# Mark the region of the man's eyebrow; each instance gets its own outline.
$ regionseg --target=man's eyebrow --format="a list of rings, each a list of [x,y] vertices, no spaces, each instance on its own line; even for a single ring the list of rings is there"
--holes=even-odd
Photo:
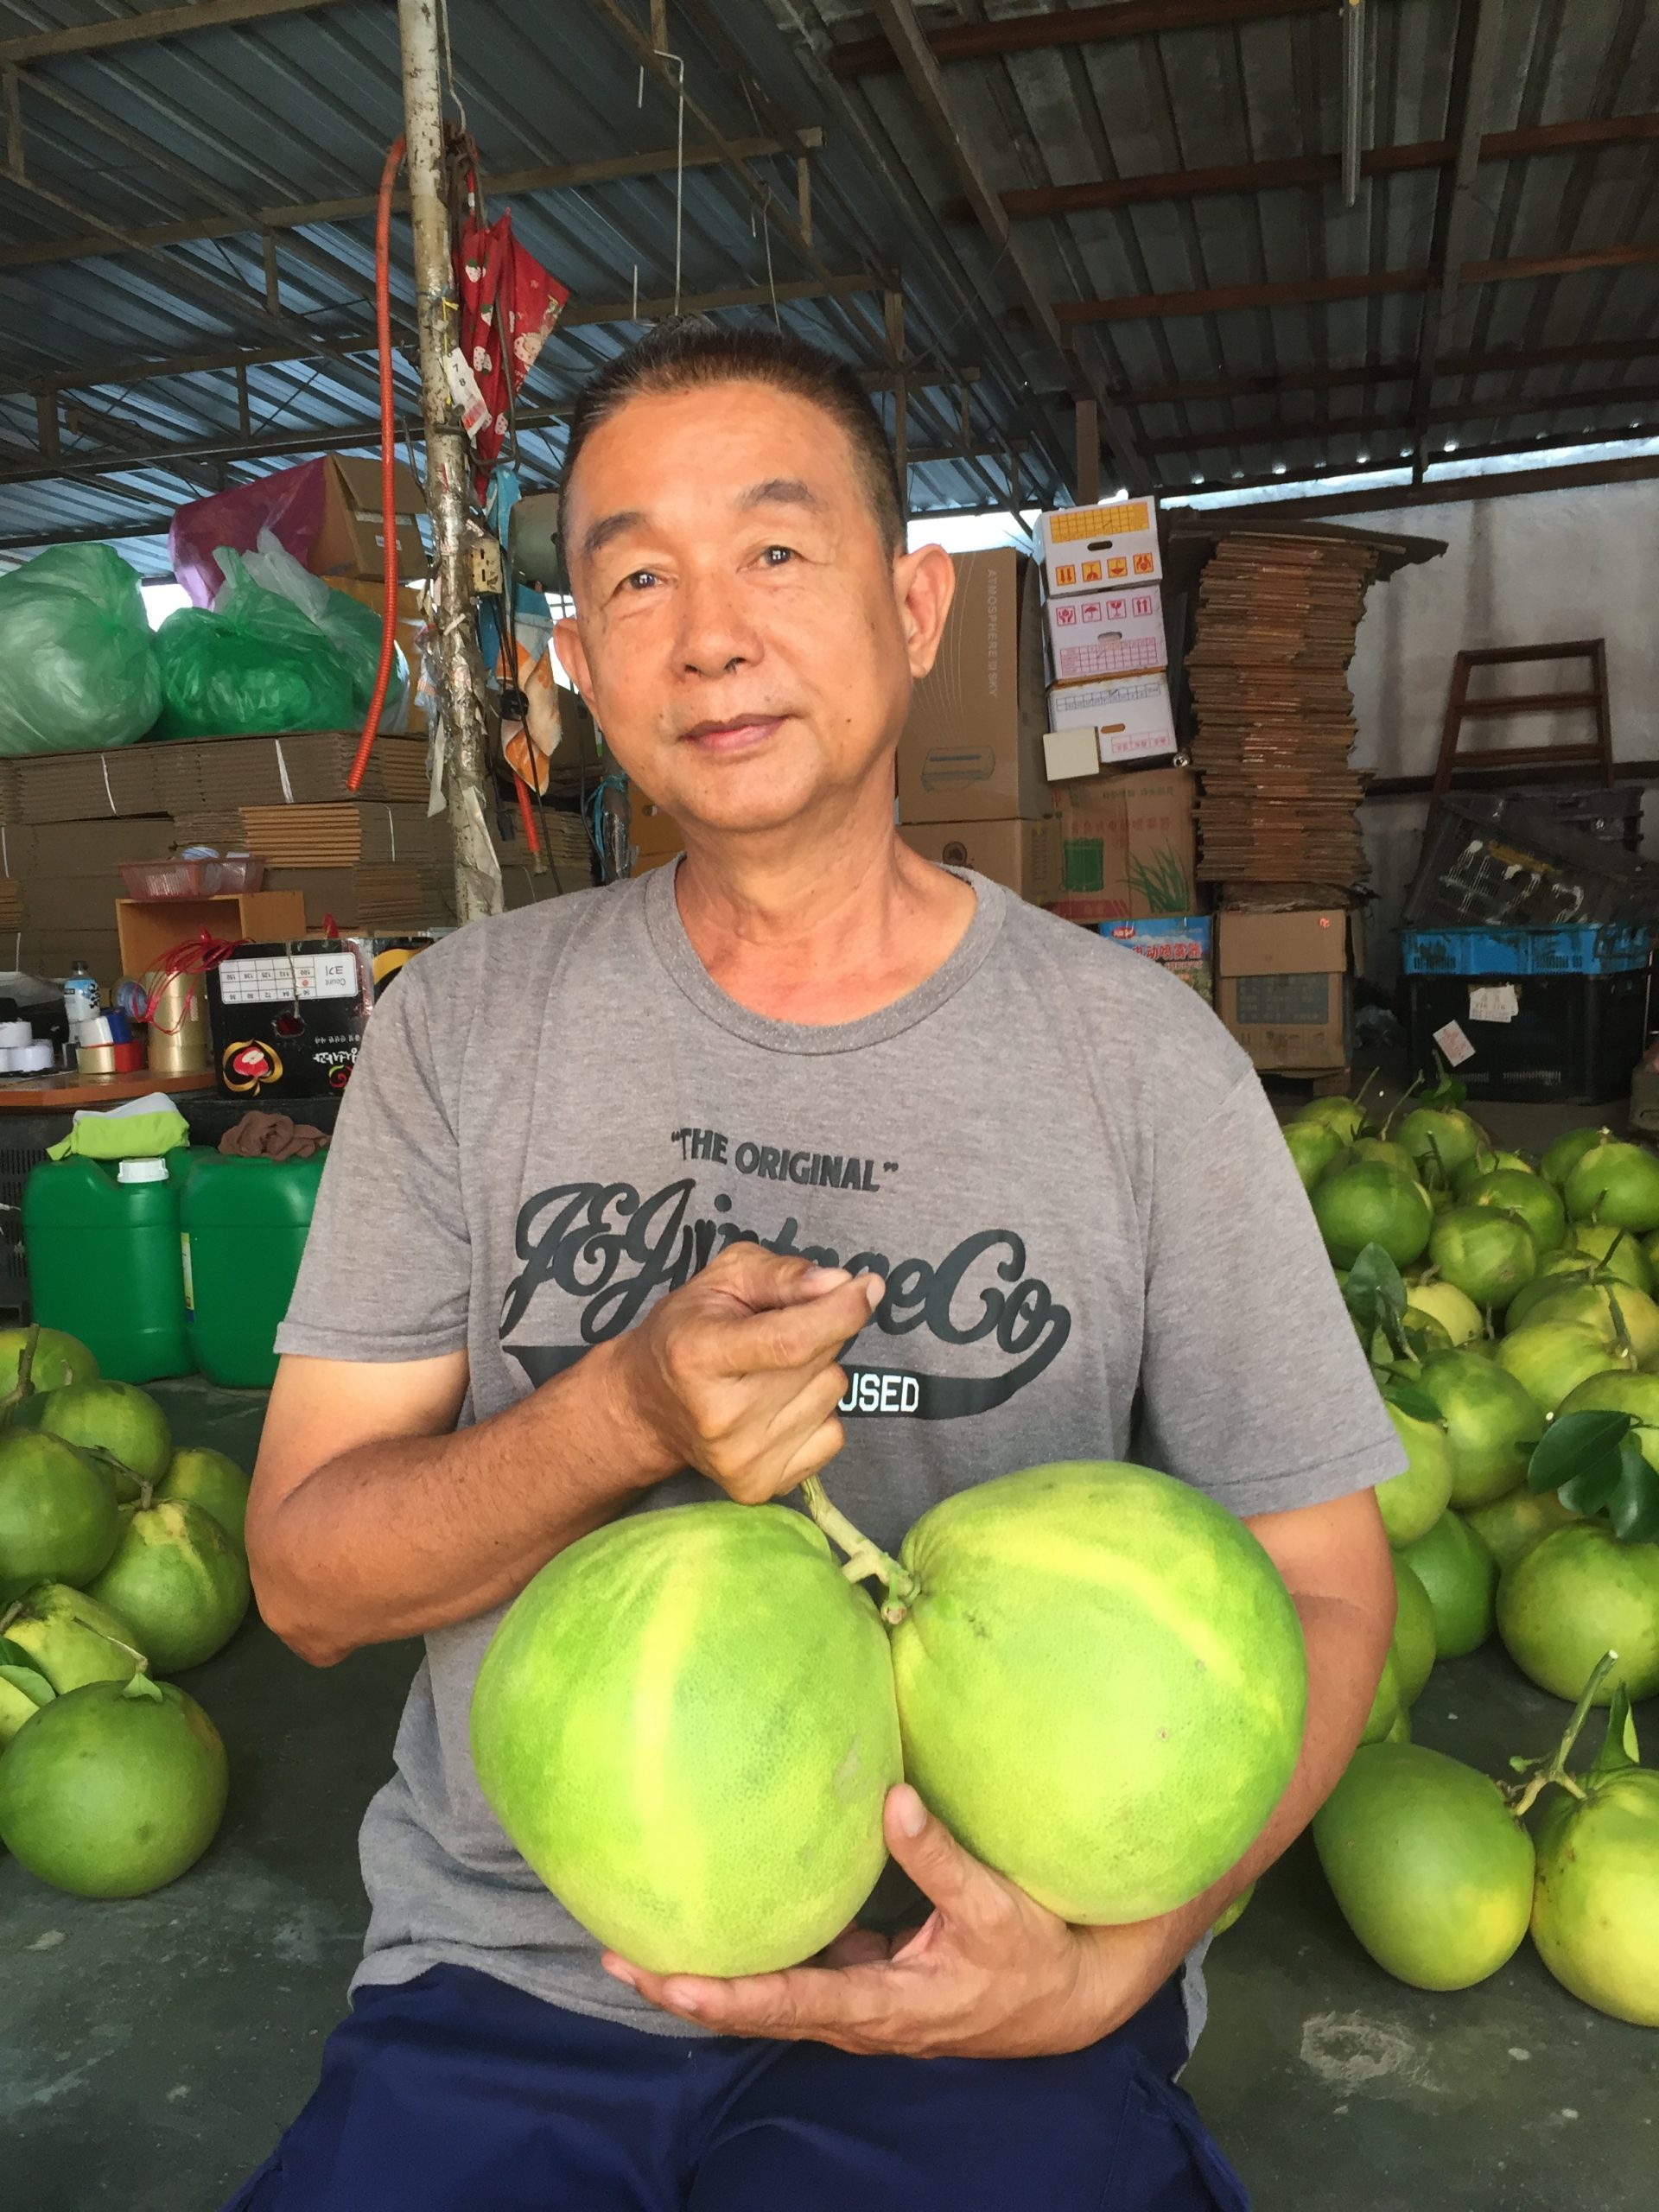
[[[615,538],[643,523],[646,518],[645,511],[637,509],[615,512],[597,520],[588,529],[582,540],[582,549],[584,558],[591,560]]]
[[[738,496],[733,504],[740,512],[772,505],[792,505],[815,510],[823,508],[823,501],[803,480],[779,476],[767,479],[753,485]]]

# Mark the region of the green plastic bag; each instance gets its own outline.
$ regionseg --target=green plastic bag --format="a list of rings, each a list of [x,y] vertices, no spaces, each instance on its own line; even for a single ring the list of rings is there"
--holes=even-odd
[[[155,639],[162,675],[162,706],[155,734],[161,739],[345,728],[353,719],[353,687],[349,664],[332,639],[295,602],[254,582],[238,554],[221,548],[216,556],[228,581],[213,611],[181,608],[164,620]]]
[[[370,702],[378,666],[382,626],[379,613],[306,570],[269,530],[260,530],[255,550],[238,557],[243,574],[258,585],[294,602],[329,639],[345,658],[352,679],[353,712],[360,720]],[[408,683],[407,661],[397,647],[379,728],[393,732],[407,727],[404,702]],[[220,567],[228,577],[232,572],[221,558]],[[215,606],[224,603],[223,590]]]
[[[162,702],[159,669],[136,571],[107,544],[92,543],[50,548],[0,578],[0,754],[15,756],[124,746],[143,737],[155,721]]]

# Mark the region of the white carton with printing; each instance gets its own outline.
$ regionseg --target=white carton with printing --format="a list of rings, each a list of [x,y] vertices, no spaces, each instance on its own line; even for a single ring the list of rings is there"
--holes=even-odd
[[[1134,498],[1107,505],[1046,512],[1039,518],[1046,588],[1049,594],[1084,592],[1133,583],[1160,581],[1162,571],[1157,533],[1155,502],[1149,498]]]
[[[1044,607],[1053,681],[1070,683],[1089,678],[1118,677],[1164,669],[1167,659],[1160,590],[1155,583],[1120,592],[1082,594],[1049,599]]]
[[[1128,678],[1057,685],[1047,691],[1047,718],[1051,733],[1091,729],[1096,736],[1099,766],[1109,766],[1166,758],[1179,750],[1167,682],[1161,673],[1148,673]]]

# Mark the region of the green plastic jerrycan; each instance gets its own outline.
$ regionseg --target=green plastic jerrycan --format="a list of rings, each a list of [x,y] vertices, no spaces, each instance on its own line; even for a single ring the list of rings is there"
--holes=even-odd
[[[276,1374],[275,1336],[290,1300],[315,1205],[325,1156],[286,1161],[214,1154],[191,1172],[181,1205],[187,1303],[190,1313],[196,1363],[210,1381],[227,1387],[269,1387]]]
[[[104,1376],[137,1383],[191,1373],[195,1366],[186,1311],[180,1222],[180,1195],[202,1153],[181,1147],[164,1157],[114,1161],[75,1156],[37,1165],[25,1184],[22,1214],[34,1320],[78,1337],[93,1351]]]

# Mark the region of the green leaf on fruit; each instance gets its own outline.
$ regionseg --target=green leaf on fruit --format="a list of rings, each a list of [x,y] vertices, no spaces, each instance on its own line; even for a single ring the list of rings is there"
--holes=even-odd
[[[1652,1541],[1659,1539],[1659,1471],[1649,1464],[1633,1435],[1626,1437],[1620,1446],[1618,1477],[1605,1503],[1616,1534],[1625,1541]],[[1562,1491],[1563,1502],[1573,1503]]]
[[[1384,1248],[1375,1243],[1363,1246],[1354,1260],[1343,1288],[1343,1297],[1363,1338],[1367,1344],[1381,1331],[1397,1356],[1405,1356],[1406,1347],[1400,1330],[1407,1303],[1407,1290],[1395,1264]]]
[[[19,1691],[39,1708],[53,1700],[56,1694],[50,1682],[31,1664],[16,1664],[9,1660],[0,1660],[0,1680]],[[8,1644],[7,1650],[18,1650],[18,1647]]]
[[[1390,1382],[1382,1390],[1385,1402],[1411,1419],[1429,1423],[1439,1423],[1441,1419],[1440,1408],[1427,1391],[1411,1384],[1399,1382]]]
[[[1556,1493],[1562,1504],[1574,1513],[1591,1517],[1610,1504],[1619,1487],[1622,1474],[1618,1457],[1597,1460],[1596,1464],[1556,1485]]]
[[[124,1698],[164,1702],[162,1689],[147,1674],[135,1673],[124,1688],[122,1694]]]
[[[1590,1770],[1592,1775],[1605,1775],[1639,1764],[1639,1750],[1628,1689],[1622,1682],[1614,1693],[1610,1704],[1605,1733],[1599,1752]]]
[[[1433,1056],[1438,1071],[1438,1082],[1422,1091],[1420,1102],[1423,1106],[1443,1109],[1461,1108],[1467,1100],[1467,1085],[1452,1074],[1442,1055],[1436,1050]]]
[[[1630,1414],[1601,1409],[1575,1414],[1553,1421],[1533,1452],[1528,1466],[1528,1485],[1534,1493],[1562,1489],[1564,1484],[1605,1470],[1609,1497],[1621,1472],[1621,1446],[1635,1424]]]

